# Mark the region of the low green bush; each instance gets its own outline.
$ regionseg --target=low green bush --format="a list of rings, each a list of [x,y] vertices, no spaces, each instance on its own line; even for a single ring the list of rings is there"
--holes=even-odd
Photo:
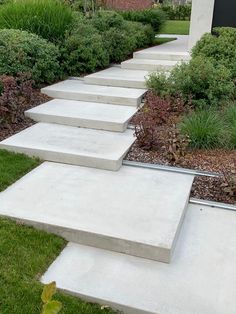
[[[111,63],[112,62],[118,62],[118,63],[126,59],[136,48],[136,38],[133,36],[129,36],[129,34],[125,29],[118,31],[118,29],[114,27],[111,28],[105,32],[103,32],[103,40],[105,48],[108,51]]]
[[[130,37],[135,37],[136,44],[136,48],[143,48],[149,46],[153,44],[155,39],[155,33],[150,25],[142,25],[144,24],[138,22],[134,22],[126,21],[125,23],[125,27]]]
[[[92,18],[88,20],[96,30],[98,30],[103,39],[103,43],[105,48],[109,54],[110,62],[121,62],[132,54],[135,49],[148,46],[154,41],[155,37],[154,32],[150,26],[146,26],[141,23],[125,21],[121,15],[113,11],[99,11]]]
[[[186,103],[191,103],[196,107],[219,106],[222,101],[231,101],[235,96],[235,85],[231,78],[231,74],[229,70],[222,65],[215,65],[208,59],[201,57],[195,57],[188,63],[183,63],[177,66],[173,69],[168,77],[153,73],[147,83],[148,87],[155,91],[159,95],[172,95],[170,96],[180,95]]]
[[[73,14],[72,10],[61,2],[57,0],[18,0],[16,1],[12,1],[0,7],[0,28],[17,29],[24,30],[38,35],[53,42],[58,42],[62,40],[67,29],[69,29],[73,21]]]
[[[123,17],[126,20],[138,22],[140,22],[144,24],[150,24],[154,30],[155,32],[159,32],[164,23],[166,19],[166,15],[165,14],[162,10],[158,9],[144,9],[146,10],[133,11],[135,10],[129,11],[123,11],[119,12]]]
[[[0,32],[0,75],[6,74],[15,76],[20,73],[30,72],[36,84],[45,83],[51,83],[57,79],[60,75],[59,54],[58,48],[53,44],[48,42],[44,39],[34,34],[31,34],[25,31],[6,29],[2,29]]]
[[[193,48],[192,53],[193,57],[201,56],[204,58],[209,58],[214,65],[218,65],[220,64],[224,66],[230,70],[233,78],[236,78],[236,28],[227,28],[221,27],[223,28],[215,28],[212,34],[208,33],[203,36],[197,43],[195,47]]]
[[[113,11],[109,11],[103,10],[104,11],[99,11],[91,18],[91,22],[94,27],[100,32],[104,32],[109,30],[111,28],[123,29],[124,25],[124,20],[121,15]]]
[[[78,76],[79,74],[93,72],[98,68],[105,67],[109,65],[109,56],[108,52],[105,48],[102,37],[96,29],[92,25],[87,23],[86,19],[82,19],[72,31],[66,35],[65,41],[61,47],[62,65],[64,72],[70,75],[74,76]]]
[[[227,146],[227,141],[225,141],[225,129],[226,127],[218,113],[210,110],[200,110],[202,111],[197,111],[188,116],[186,116],[180,126],[181,130],[183,134],[188,136],[191,142],[190,143],[191,147],[196,149],[207,149],[221,147],[224,145]]]

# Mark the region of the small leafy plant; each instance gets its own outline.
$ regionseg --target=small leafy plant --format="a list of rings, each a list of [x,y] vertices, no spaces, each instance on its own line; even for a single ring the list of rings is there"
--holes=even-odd
[[[44,286],[44,288],[41,297],[43,303],[42,314],[56,314],[60,312],[62,308],[62,306],[61,302],[54,300],[52,300],[53,295],[56,293],[56,282],[52,282]]]
[[[137,139],[137,142],[140,147],[144,149],[150,149],[154,147],[157,140],[156,136],[157,132],[157,127],[167,122],[170,110],[170,102],[167,100],[157,96],[150,92],[147,96],[145,105],[140,111],[140,112],[135,120],[135,135]]]
[[[10,124],[19,122],[22,117],[27,104],[32,103],[35,99],[32,86],[33,82],[30,77],[29,72],[24,74],[19,74],[17,77],[7,76],[6,75],[0,76],[0,125],[7,128]]]
[[[167,142],[168,144],[166,157],[170,163],[174,163],[179,162],[181,158],[182,158],[186,155],[187,151],[187,149],[191,141],[190,140],[188,136],[181,134],[178,128],[177,128],[175,124],[172,129],[172,130],[169,131],[168,136],[168,140]]]
[[[229,173],[225,171],[223,173],[223,182],[221,186],[224,192],[230,196],[235,198],[236,200],[236,172],[235,170],[231,170],[231,172]]]

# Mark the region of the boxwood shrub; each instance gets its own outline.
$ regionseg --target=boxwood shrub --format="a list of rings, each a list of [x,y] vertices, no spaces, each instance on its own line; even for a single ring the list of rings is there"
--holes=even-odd
[[[236,78],[236,28],[224,27],[220,28],[216,28],[213,30],[213,34],[207,33],[199,40],[194,48],[193,47],[192,54],[193,58],[199,56],[210,59],[214,65],[219,65],[219,64],[223,65],[231,71],[233,78]]]
[[[110,62],[121,62],[132,54],[132,52],[138,48],[144,47],[150,44],[154,41],[155,36],[153,31],[150,26],[145,26],[140,23],[134,22],[125,21],[121,15],[113,11],[99,11],[95,16],[91,18],[90,22],[100,33],[103,39],[104,47],[109,52]]]
[[[79,20],[76,25],[76,26],[71,32],[66,34],[65,40],[61,48],[62,66],[65,72],[70,75],[75,76],[85,73],[94,72],[96,69],[105,67],[109,65],[109,52],[105,49],[102,37],[96,29],[84,19]]]
[[[156,73],[151,75],[147,83],[148,87],[155,91],[158,95],[163,96],[171,95],[172,96],[181,96],[186,103],[191,102],[196,108],[210,106],[220,106],[220,102],[233,100],[235,96],[235,85],[231,77],[231,72],[224,66],[220,64],[218,65],[212,63],[211,60],[199,56],[194,58],[188,63],[183,63],[177,66],[173,69],[168,77],[162,74]]]
[[[53,44],[48,42],[44,39],[34,34],[29,33],[25,31],[6,29],[2,29],[0,32],[0,75],[4,74],[16,76],[18,73],[29,72],[32,74],[32,78],[37,84],[44,83],[50,83],[57,79],[60,73],[59,56],[59,49]]]
[[[123,17],[126,20],[138,22],[140,22],[146,25],[146,24],[150,24],[155,32],[159,32],[164,23],[166,19],[166,15],[165,14],[162,10],[158,9],[144,9],[146,10],[142,10],[136,11],[135,10],[129,11],[123,11],[119,12]]]

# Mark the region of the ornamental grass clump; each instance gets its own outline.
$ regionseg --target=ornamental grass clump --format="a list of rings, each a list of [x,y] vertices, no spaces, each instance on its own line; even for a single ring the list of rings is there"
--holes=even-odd
[[[227,127],[224,123],[223,120],[217,112],[210,110],[200,110],[193,113],[185,117],[180,125],[181,133],[189,137],[190,142],[190,146],[195,149],[207,149],[223,147],[227,146],[228,144],[226,140]]]
[[[11,1],[0,7],[0,28],[14,29],[18,29],[27,31],[38,35],[50,41],[58,43],[63,40],[65,32],[69,29],[73,22],[73,12],[70,7],[64,5],[61,1],[57,0],[18,0],[16,1]]]

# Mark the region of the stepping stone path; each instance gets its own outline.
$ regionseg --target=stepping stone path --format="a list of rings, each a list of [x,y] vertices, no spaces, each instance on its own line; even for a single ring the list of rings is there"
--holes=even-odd
[[[190,58],[187,52],[187,37],[180,36],[176,41],[134,53],[134,58],[114,67],[87,76],[83,79],[71,79],[43,88],[42,92],[55,99],[27,111],[26,115],[36,121],[35,125],[1,142],[0,148],[39,157],[47,161],[0,194],[0,215],[18,219],[28,224],[62,236],[70,242],[43,277],[42,282],[56,281],[59,288],[93,302],[110,305],[126,313],[173,314],[222,314],[226,305],[229,310],[226,314],[234,314],[231,300],[221,301],[219,288],[224,276],[230,276],[215,266],[215,261],[221,258],[221,248],[213,256],[208,249],[220,239],[211,236],[214,228],[208,230],[209,216],[205,213],[204,224],[199,227],[193,220],[201,221],[201,212],[192,208],[187,212],[190,191],[194,177],[190,175],[167,172],[122,165],[122,160],[135,139],[133,131],[127,128],[129,121],[137,111],[146,92],[145,81],[151,70],[168,71],[182,60],[186,61]],[[219,219],[219,229],[227,241],[227,232],[222,232],[222,223],[229,228],[233,223],[229,213],[227,221]],[[207,277],[213,268],[215,283],[206,282],[200,280]],[[207,259],[210,269],[201,267]],[[236,291],[235,286],[225,290]],[[205,298],[205,292],[211,297]],[[193,251],[192,244],[197,245]],[[207,239],[201,237],[202,232]],[[199,275],[199,267],[203,268]]]

